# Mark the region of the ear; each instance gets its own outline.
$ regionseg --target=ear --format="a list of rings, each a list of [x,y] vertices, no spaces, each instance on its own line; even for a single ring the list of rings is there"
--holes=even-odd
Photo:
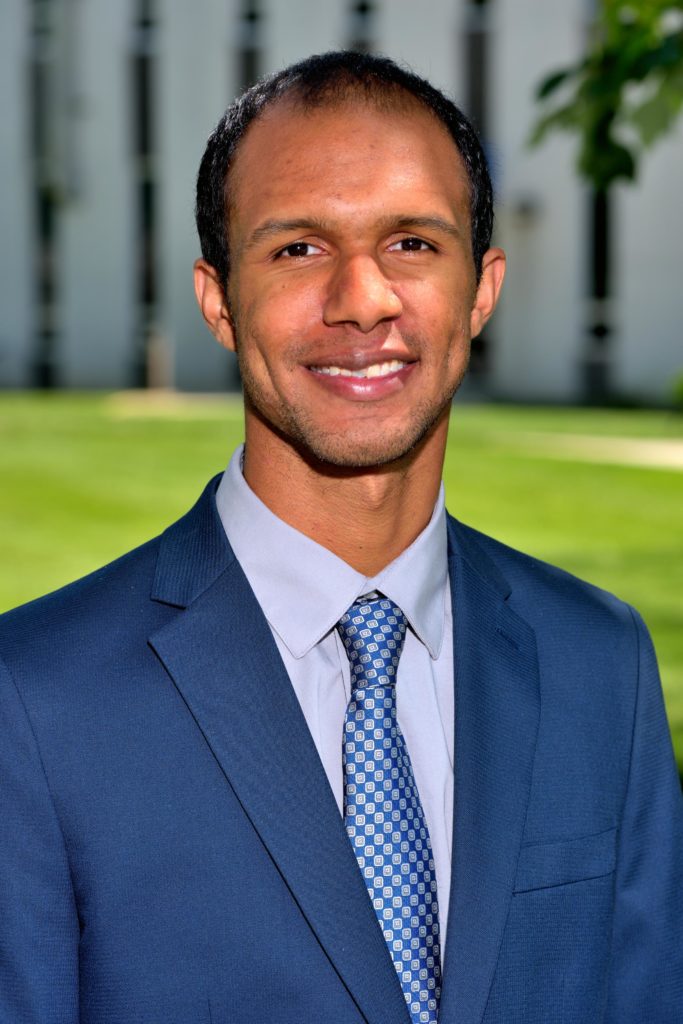
[[[493,247],[487,250],[483,257],[482,266],[482,272],[470,318],[471,337],[475,337],[480,333],[492,314],[496,306],[504,278],[506,263],[506,256],[502,249]]]
[[[221,345],[232,351],[236,350],[234,325],[221,281],[215,268],[203,259],[198,259],[194,265],[194,284],[197,301],[203,316],[211,332]]]

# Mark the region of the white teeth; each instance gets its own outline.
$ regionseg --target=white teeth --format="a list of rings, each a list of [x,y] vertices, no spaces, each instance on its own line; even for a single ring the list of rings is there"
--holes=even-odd
[[[311,367],[313,371],[324,375],[335,376],[353,377],[364,379],[382,377],[398,371],[407,364],[403,362],[396,359],[382,363],[373,364],[365,368],[357,370],[351,370],[336,366]]]

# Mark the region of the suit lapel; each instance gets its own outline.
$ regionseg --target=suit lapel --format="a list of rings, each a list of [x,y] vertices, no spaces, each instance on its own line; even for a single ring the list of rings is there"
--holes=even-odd
[[[227,542],[214,506],[215,479],[192,511],[163,537],[152,598],[185,609],[149,640],[177,686],[251,822],[364,1018],[374,1024],[408,1024],[409,1017],[397,978],[313,741],[263,614]],[[452,881],[440,1024],[481,1024],[511,897],[529,792],[539,710],[537,662],[533,630],[506,605],[509,588],[469,531],[451,521],[449,529],[449,566],[454,614],[455,717],[455,772]]]
[[[534,632],[505,602],[510,589],[467,530],[451,522],[449,564],[454,616],[455,716],[454,814],[451,890],[440,1024],[481,1024],[510,902],[528,801],[539,716],[538,672]]]
[[[375,1024],[399,1024],[410,1021],[401,990],[335,801],[303,715],[264,616],[223,535],[212,501],[167,537],[162,548],[155,587],[156,599],[189,606],[149,640],[181,693],[251,823],[271,855],[300,908],[364,1017]],[[193,542],[198,563],[202,562],[201,551],[210,551],[211,569],[200,563],[191,579],[176,570],[179,545]],[[185,549],[182,564],[187,564],[188,554]]]

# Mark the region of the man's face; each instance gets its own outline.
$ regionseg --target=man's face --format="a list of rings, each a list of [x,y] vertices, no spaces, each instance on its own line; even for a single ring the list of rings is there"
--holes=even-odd
[[[439,123],[418,106],[383,111],[359,100],[306,112],[287,101],[274,106],[248,130],[231,173],[232,194],[230,224],[231,267],[227,314],[216,336],[238,353],[249,417],[256,417],[279,440],[323,462],[346,467],[379,466],[403,457],[448,416],[449,403],[466,370],[471,336],[479,331],[489,311],[479,310],[471,249],[468,181],[455,146]]]

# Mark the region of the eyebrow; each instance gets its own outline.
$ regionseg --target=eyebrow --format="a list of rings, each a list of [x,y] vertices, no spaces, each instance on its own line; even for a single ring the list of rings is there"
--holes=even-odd
[[[398,230],[408,230],[412,228],[424,228],[428,230],[435,230],[446,234],[457,239],[463,238],[463,233],[457,225],[438,216],[409,215],[398,218],[388,218],[388,226],[393,226]]]
[[[295,218],[293,219],[271,219],[267,220],[253,231],[242,247],[243,251],[250,250],[264,240],[283,233],[307,231],[326,232],[330,226],[323,220],[307,218]]]
[[[313,232],[326,234],[333,230],[330,222],[316,218],[304,218],[282,219],[270,218],[256,228],[242,246],[242,251],[249,251],[262,242],[278,235],[293,232]],[[377,224],[380,230],[401,230],[420,229],[435,230],[457,239],[463,238],[463,231],[455,224],[438,216],[405,214],[403,215],[389,215],[378,219]]]

